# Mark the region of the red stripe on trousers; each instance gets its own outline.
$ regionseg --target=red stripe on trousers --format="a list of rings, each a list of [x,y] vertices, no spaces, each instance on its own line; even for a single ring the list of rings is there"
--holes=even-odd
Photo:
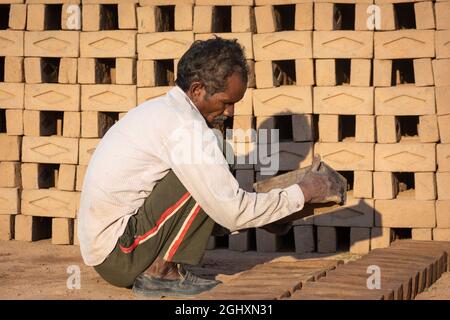
[[[168,255],[167,261],[171,261],[175,253],[183,240],[184,237],[187,232],[193,221],[197,215],[201,208],[198,204],[197,207],[194,212],[192,216],[190,218],[187,224],[182,232],[180,236],[176,241],[170,250],[169,254]]]
[[[170,207],[161,215],[156,224],[153,228],[144,234],[136,238],[135,239],[132,245],[128,247],[124,247],[120,245],[119,246],[122,252],[126,253],[130,253],[131,252],[138,246],[140,242],[152,234],[157,232],[160,225],[165,222],[165,221],[170,214],[174,211],[190,196],[189,192],[186,192],[175,204]]]

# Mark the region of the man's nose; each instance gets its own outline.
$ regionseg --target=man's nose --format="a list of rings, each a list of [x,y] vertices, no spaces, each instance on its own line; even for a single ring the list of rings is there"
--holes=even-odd
[[[223,114],[224,115],[228,117],[233,117],[234,113],[234,104],[227,106]]]

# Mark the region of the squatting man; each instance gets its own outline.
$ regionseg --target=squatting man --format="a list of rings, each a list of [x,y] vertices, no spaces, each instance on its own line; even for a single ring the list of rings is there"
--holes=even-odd
[[[184,265],[197,265],[201,260],[210,235],[221,228],[233,231],[262,226],[268,231],[279,232],[276,222],[301,210],[306,202],[322,202],[334,189],[327,175],[311,170],[300,183],[262,193],[244,191],[233,176],[215,135],[210,134],[217,121],[233,116],[234,105],[243,98],[247,87],[248,69],[243,49],[236,40],[226,40],[219,37],[204,41],[196,41],[180,59],[177,70],[176,85],[164,96],[149,100],[131,110],[107,132],[97,147],[88,166],[82,190],[78,219],[78,234],[83,261],[96,270],[109,284],[121,287],[132,287],[134,293],[149,296],[190,296],[210,289],[221,282],[199,277],[186,269]],[[185,161],[193,155],[201,155],[195,159],[210,159],[214,156],[214,161]],[[204,137],[193,144],[190,133]],[[315,157],[313,167],[321,161]]]

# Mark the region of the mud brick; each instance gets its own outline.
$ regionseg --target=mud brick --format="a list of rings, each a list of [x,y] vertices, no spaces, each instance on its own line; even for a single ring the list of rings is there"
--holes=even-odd
[[[80,33],[76,31],[38,31],[34,32],[25,32],[24,50],[25,56],[36,57],[78,57],[79,51],[79,39]]]
[[[243,115],[241,116],[234,116],[233,119],[233,137],[234,141],[239,142],[248,142],[255,141],[256,137],[252,132],[253,127],[253,117],[251,116]]]
[[[125,58],[120,58],[116,59],[116,84],[135,84],[136,82],[136,61],[135,59]]]
[[[392,60],[384,60],[374,59],[373,61],[374,69],[373,84],[377,87],[383,87],[390,86],[391,84],[392,62]]]
[[[397,129],[397,121],[395,116],[376,116],[376,124],[377,142],[382,143],[397,143],[400,139],[400,135]]]
[[[77,164],[78,158],[78,139],[53,136],[54,137],[24,137],[23,140],[22,157],[24,162],[54,163]]]
[[[377,144],[375,147],[375,170],[379,171],[410,172],[435,171],[436,167],[436,159],[435,144],[397,143],[399,144]]]
[[[87,169],[87,166],[85,165],[78,165],[76,171],[76,191],[81,191],[84,179],[85,173]]]
[[[308,58],[312,58],[312,32],[308,31],[283,31],[279,32],[262,34],[255,34],[253,38],[253,45],[255,53],[255,60],[259,61],[266,60],[284,60]],[[251,58],[248,55],[247,58]]]
[[[235,33],[236,32],[251,32],[255,31],[255,23],[254,16],[253,7],[249,6],[231,6],[231,31]]]
[[[24,83],[0,83],[0,93],[1,109],[23,109],[24,105]]]
[[[25,189],[38,189],[39,187],[39,181],[41,178],[39,175],[39,164],[35,163],[22,163],[21,166],[21,177],[22,187]]]
[[[9,21],[9,27],[10,29],[19,30],[24,30],[26,26],[27,6],[26,4],[11,4],[10,6]]]
[[[433,229],[433,240],[436,241],[450,241],[450,228],[437,228]]]
[[[83,165],[87,165],[88,164],[91,157],[94,152],[96,147],[101,139],[80,139],[79,150],[79,164]]]
[[[281,241],[280,237],[263,229],[257,228],[256,231],[256,247],[258,252],[275,252],[279,250],[281,246]]]
[[[14,227],[15,215],[0,215],[0,240],[4,241],[11,240],[14,238]]]
[[[415,18],[416,24],[416,29],[435,29],[435,17],[433,8],[433,4],[430,0],[430,2],[420,2],[414,3]]]
[[[437,185],[438,199],[441,200],[450,200],[450,182],[449,184],[450,178],[450,172],[436,172],[436,179]]]
[[[114,119],[106,113],[94,111],[83,111],[82,115],[81,136],[85,138],[97,138],[102,137],[106,132],[114,123]]]
[[[412,201],[409,199],[396,199],[392,200],[375,200],[375,211],[378,213],[375,216],[375,225],[379,227],[410,228],[432,228],[436,226],[435,203],[434,201]]]
[[[137,91],[137,103],[140,104],[148,100],[165,95],[172,87],[168,86],[163,86],[163,87],[143,88],[138,88]]]
[[[85,31],[99,31],[100,29],[100,5],[98,4],[83,4],[82,15],[82,30]]]
[[[6,124],[6,131],[8,135],[23,135],[23,110],[18,110],[13,109],[9,110],[5,110]]]
[[[313,60],[311,59],[298,59],[295,61],[296,71],[296,81],[297,85],[302,86],[314,85],[314,67]]]
[[[194,9],[193,27],[193,31],[196,33],[208,33],[212,32],[212,26],[214,11],[214,7],[212,6],[195,6]]]
[[[98,111],[121,112],[127,111],[136,106],[136,86],[132,85],[82,85],[82,94],[81,98],[82,104],[82,110]]]
[[[421,59],[414,59],[413,63],[414,67],[414,77],[415,85],[418,86],[425,86],[434,85],[433,75],[432,64],[431,59],[427,58],[423,58]]]
[[[439,2],[435,3],[436,24],[436,29],[439,30],[449,30],[450,28],[450,21],[448,17],[449,17],[450,13],[450,4],[447,0],[443,2]]]
[[[153,87],[156,85],[155,72],[156,62],[153,60],[138,60],[137,63],[137,86],[140,87]]]
[[[419,117],[418,132],[419,137],[421,142],[438,142],[440,138],[439,139],[438,121],[438,117],[435,115],[425,115]]]
[[[437,114],[439,115],[443,115],[450,114],[450,87],[437,87],[435,88],[436,94],[436,106]]]
[[[78,231],[78,220],[76,219],[74,219],[73,234],[73,245],[75,245],[79,246]]]
[[[213,38],[217,36],[221,37],[225,39],[237,39],[237,40],[243,48],[245,52],[246,59],[253,59],[254,55],[253,49],[255,50],[252,42],[253,37],[252,33],[248,32],[246,33],[213,33],[195,34],[195,40],[205,40]],[[191,42],[187,45],[190,46]],[[173,58],[179,58],[178,56]],[[281,58],[277,59],[280,60]]]
[[[374,188],[374,199],[394,199],[398,192],[398,185],[395,177],[392,172],[373,172]]]
[[[371,228],[371,241],[370,245],[372,250],[379,248],[384,248],[389,247],[393,235],[392,230],[391,228],[387,228],[373,227],[375,228]]]
[[[375,117],[371,115],[357,115],[356,117],[355,132],[355,141],[358,142],[375,142]]]
[[[59,83],[68,84],[73,84],[77,83],[77,59],[75,58],[62,58],[60,61],[59,71],[58,76],[58,81]]]
[[[0,187],[5,188],[12,188],[19,187],[20,185],[21,178],[20,169],[20,163],[18,162],[0,162]]]
[[[414,172],[415,194],[415,200],[432,200],[436,199],[436,182],[435,173],[431,172]]]
[[[370,233],[371,229],[369,228],[362,228],[352,227],[350,230],[350,252],[358,254],[366,254],[369,252],[370,248],[370,238],[371,240]]]
[[[373,87],[366,88],[360,87],[336,86],[338,87],[314,87],[314,113],[325,114],[373,114]]]
[[[438,170],[441,171],[450,171],[450,144],[437,144],[437,156]]]
[[[284,115],[308,113],[312,113],[312,92],[311,87],[289,86],[281,86],[283,87],[264,89],[257,89],[253,90],[253,104],[255,116],[263,116]]]
[[[25,81],[28,83],[42,83],[41,62],[41,58],[33,57],[29,57],[31,58],[25,58],[24,61]]]
[[[127,30],[113,31],[83,32],[80,35],[80,53],[81,57],[111,58],[131,57],[135,57],[136,53],[136,32]]]
[[[342,31],[337,31],[332,32],[322,31],[315,31],[313,39],[313,58],[372,58],[373,54],[373,33],[368,31]]]
[[[279,166],[278,170],[293,170],[311,165],[312,164],[313,150],[313,144],[308,142],[279,142],[279,151],[278,153],[273,150],[269,150],[268,154],[260,153],[258,159],[258,164],[256,168],[263,171],[268,170],[275,164],[274,161],[278,156]],[[261,144],[257,147],[262,148]]]
[[[429,58],[435,56],[434,45],[434,30],[397,30],[399,31],[375,32],[374,35],[374,51],[376,59],[394,59],[417,58]]]
[[[25,84],[25,108],[33,110],[62,111],[79,111],[80,105],[80,85],[54,84]]]
[[[430,228],[413,228],[411,231],[413,241],[414,240],[432,240],[432,229]]]
[[[245,93],[243,98],[238,102],[235,104],[234,111],[234,115],[252,115],[253,113],[253,90],[252,88],[248,88]]]
[[[337,143],[316,143],[315,148],[315,153],[321,154],[323,161],[324,161],[336,170],[373,170],[374,164],[374,144],[370,143],[339,142]]]
[[[76,137],[80,137],[81,120],[81,116],[80,112],[64,112],[63,121],[63,136],[71,138]]]
[[[295,252],[298,253],[307,253],[314,252],[315,248],[314,233],[313,226],[294,226],[293,229],[294,233],[295,247]]]
[[[353,86],[370,86],[371,74],[371,60],[367,59],[352,59],[351,62],[351,66],[350,85]]]
[[[331,205],[327,207],[318,207],[314,209],[314,225],[320,226],[353,227],[373,227],[374,208],[373,199],[358,199],[353,196],[352,192],[347,192],[347,201],[345,205]]]
[[[44,4],[28,4],[27,26],[27,30],[34,31],[43,31],[45,28],[45,9],[46,5]]]
[[[293,140],[296,142],[309,141],[313,141],[314,137],[313,138],[314,127],[313,129],[314,124],[312,115],[292,115],[292,122]]]
[[[20,213],[20,197],[19,188],[0,188],[0,215],[14,215]]]
[[[95,84],[96,78],[95,76],[96,66],[95,67],[96,62],[94,58],[79,58],[78,61],[78,82],[82,84]]]
[[[136,7],[136,3],[118,3],[117,7],[118,13],[118,23],[119,29],[137,29]]]
[[[63,191],[51,189],[42,189],[38,190],[22,190],[21,205],[23,215],[49,217],[74,218],[78,209],[79,193],[75,192]]]
[[[175,30],[178,31],[188,31],[193,29],[193,5],[189,3],[187,4],[179,4],[175,6]]]
[[[14,232],[15,240],[22,241],[36,241],[42,239],[49,238],[51,235],[51,225],[49,220],[42,217],[37,217],[21,215],[17,215],[15,218],[15,230]]]
[[[332,227],[324,226],[326,227],[318,226],[317,229],[317,252],[322,253],[332,253],[336,252],[337,246],[337,239],[336,228]]]
[[[181,57],[190,46],[193,43],[194,37],[193,33],[189,31],[182,31],[178,32],[161,32],[142,34],[138,34],[137,39],[137,50],[139,59],[176,59]]]
[[[230,234],[228,238],[229,243],[228,246],[229,249],[235,251],[247,251],[251,249],[251,243],[250,230],[246,230],[244,231],[240,231],[236,233]]]
[[[436,59],[438,60],[433,60],[433,69],[434,81],[436,86],[450,86],[450,77],[446,71],[450,69],[450,59]]]
[[[375,88],[375,113],[378,115],[416,115],[435,114],[435,104],[434,87],[423,87],[399,86],[398,87],[382,88]]]
[[[436,201],[436,213],[437,227],[440,228],[450,228],[450,201],[446,200],[440,200]]]
[[[442,116],[438,116],[439,133],[441,140],[442,143],[450,143],[450,114],[448,115]]]
[[[354,177],[353,196],[356,198],[372,198],[373,185],[373,181],[372,172],[370,171],[355,171],[354,173]]]
[[[324,142],[338,142],[339,140],[339,117],[340,116],[336,115],[321,114],[320,116],[319,114],[319,141]]]
[[[21,150],[22,137],[18,136],[10,136],[6,134],[0,134],[0,161],[20,161],[20,155],[21,157],[20,148]]]
[[[61,15],[61,29],[64,30],[80,30],[82,27],[82,14],[81,17],[73,15],[78,10],[73,7],[74,3],[68,3],[64,3],[62,4]]]
[[[334,12],[334,3],[316,3],[314,6],[314,30],[325,31],[330,31],[335,29]]]
[[[5,69],[4,70],[4,82],[18,83],[23,82],[24,78],[23,59],[23,57],[12,57],[8,56],[4,58]]]
[[[30,110],[25,110],[23,115],[24,133],[27,136],[44,136],[51,135],[54,130],[54,122],[47,118],[45,113],[40,111]]]
[[[195,3],[197,5],[225,5],[229,6],[229,5],[233,6],[242,5],[246,5],[250,6],[254,4],[254,1],[252,0],[196,0]]]
[[[371,4],[371,2],[369,3],[356,3],[355,6],[355,20],[354,29],[357,31],[368,31],[367,22],[369,15],[367,12],[368,9]],[[383,20],[385,20],[387,16],[381,15],[385,18],[380,20],[383,25]]]
[[[58,178],[56,188],[60,190],[69,191],[74,191],[75,189],[76,170],[76,166],[74,165],[60,164],[59,169]]]
[[[0,56],[23,56],[24,50],[23,52],[24,40],[24,31],[0,30]]]
[[[440,59],[443,58],[450,58],[450,47],[448,44],[450,40],[450,30],[445,30],[441,31],[436,31],[435,35],[436,39],[435,45],[436,47],[436,58]]]
[[[275,14],[274,9],[274,7],[270,5],[266,5],[268,6],[259,6],[254,8],[254,12],[256,21],[257,32],[260,33],[272,33],[277,31],[277,26]]]
[[[63,218],[52,218],[52,235],[51,244],[64,245],[72,244],[73,240],[73,219]]]
[[[335,59],[317,59],[316,61],[315,59],[316,69],[316,81],[318,86],[335,86],[336,84]]]

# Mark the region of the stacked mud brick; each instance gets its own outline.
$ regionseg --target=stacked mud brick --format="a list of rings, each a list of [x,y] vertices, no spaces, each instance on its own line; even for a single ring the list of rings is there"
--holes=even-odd
[[[249,83],[245,98],[235,106],[235,115],[226,127],[243,130],[257,129],[257,135],[235,134],[230,141],[235,161],[233,172],[243,188],[250,191],[254,182],[272,176],[264,174],[272,159],[279,157],[279,173],[310,165],[315,152],[348,179],[348,203],[344,206],[309,208],[312,217],[297,220],[286,236],[275,236],[261,229],[243,231],[226,237],[211,237],[210,248],[227,247],[236,250],[317,252],[330,253],[342,249],[360,253],[386,246],[395,238],[449,240],[450,234],[450,1],[378,0],[6,0],[0,0],[0,239],[34,240],[51,237],[53,242],[63,244],[76,243],[76,214],[85,171],[96,145],[110,127],[132,108],[146,100],[165,94],[174,84],[178,60],[194,40],[211,38],[216,34],[226,38],[236,38],[245,48],[249,66]],[[279,151],[270,147],[271,137],[262,135],[264,129],[279,129]],[[366,21],[380,10],[381,24],[377,30],[370,29]],[[258,164],[248,163],[250,159],[259,159]]]

